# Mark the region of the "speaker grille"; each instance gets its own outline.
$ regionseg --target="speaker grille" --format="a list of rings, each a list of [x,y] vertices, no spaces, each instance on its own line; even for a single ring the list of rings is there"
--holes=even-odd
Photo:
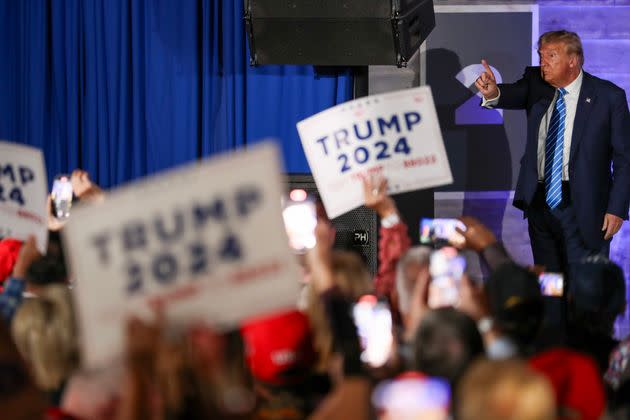
[[[435,19],[432,0],[245,0],[245,19],[250,45],[250,61],[253,65],[262,64],[301,64],[355,66],[387,64],[405,65],[434,27]]]
[[[376,274],[378,259],[378,223],[376,213],[370,209],[362,206],[331,220],[337,231],[334,248],[337,249],[349,250],[357,252],[365,262],[372,276]],[[317,187],[311,175],[301,174],[287,174],[287,190],[294,189],[303,189],[310,194],[318,194]]]
[[[384,0],[250,0],[251,10],[255,17],[266,18],[288,18],[292,19],[311,18],[338,18],[342,17],[365,18],[372,18],[377,17],[385,19],[390,19],[392,15],[392,7],[390,1]],[[405,4],[414,2],[414,0],[405,0]]]

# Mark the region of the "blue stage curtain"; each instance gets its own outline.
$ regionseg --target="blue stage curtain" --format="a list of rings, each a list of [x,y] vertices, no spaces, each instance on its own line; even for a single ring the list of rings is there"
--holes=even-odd
[[[351,77],[347,74],[334,77],[316,77],[310,66],[288,66],[250,67],[243,21],[243,2],[231,0],[54,0],[0,1],[0,138],[36,146],[44,149],[49,178],[77,167],[87,169],[101,185],[108,187],[205,156],[253,143],[267,137],[278,138],[285,155],[285,169],[290,172],[309,172],[295,126],[299,120],[351,98]]]

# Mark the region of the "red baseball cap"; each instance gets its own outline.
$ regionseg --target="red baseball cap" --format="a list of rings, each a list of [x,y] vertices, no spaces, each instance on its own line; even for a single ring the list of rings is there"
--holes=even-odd
[[[0,282],[2,282],[10,275],[17,260],[21,246],[22,246],[22,242],[14,239],[6,238],[1,240],[0,241]]]
[[[248,321],[241,328],[241,332],[245,345],[245,353],[246,361],[252,374],[257,380],[274,385],[284,385],[298,382],[308,375],[315,360],[315,354],[312,343],[310,325],[307,317],[299,311],[292,311]]]
[[[601,377],[596,364],[590,357],[565,348],[556,348],[535,355],[528,360],[530,365],[548,378],[554,389],[557,405],[559,409],[559,419],[570,419],[593,420],[600,419],[604,412],[606,403],[604,389]]]

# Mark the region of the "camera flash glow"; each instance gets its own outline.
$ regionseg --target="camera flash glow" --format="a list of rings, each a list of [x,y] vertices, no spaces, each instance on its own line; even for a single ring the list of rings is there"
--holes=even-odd
[[[307,193],[305,190],[301,189],[295,189],[290,192],[289,196],[292,201],[299,202],[305,201],[307,198]]]

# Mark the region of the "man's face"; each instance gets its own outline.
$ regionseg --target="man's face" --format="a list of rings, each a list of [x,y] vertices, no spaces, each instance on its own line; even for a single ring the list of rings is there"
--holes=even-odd
[[[553,86],[557,88],[565,87],[572,82],[577,75],[576,71],[578,68],[578,60],[577,55],[567,53],[566,45],[562,43],[547,43],[542,45],[539,51],[541,73],[544,80]]]

